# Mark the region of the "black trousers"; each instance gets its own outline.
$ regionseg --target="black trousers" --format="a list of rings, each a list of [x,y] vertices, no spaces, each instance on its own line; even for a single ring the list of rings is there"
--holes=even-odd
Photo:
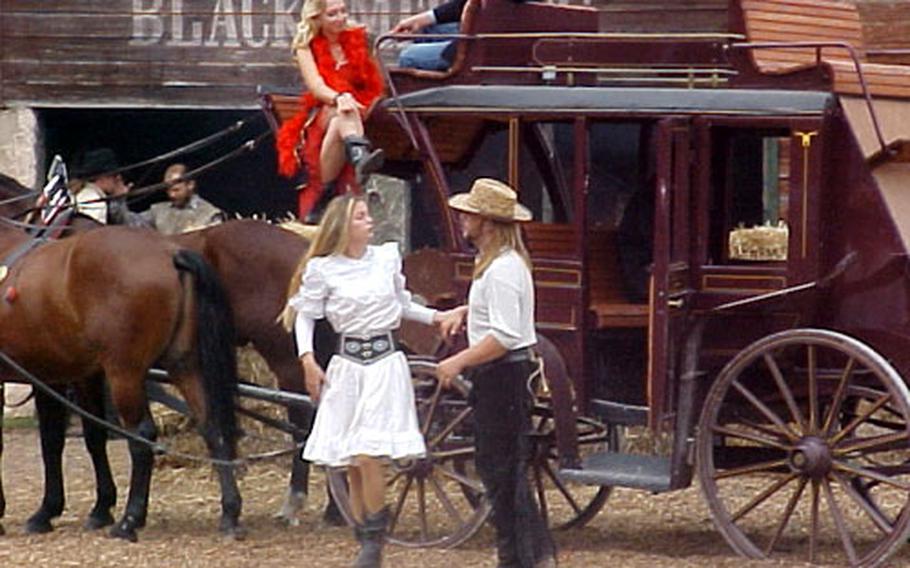
[[[475,410],[474,417],[476,453],[476,468],[493,509],[492,520],[497,536],[497,549],[500,567],[532,568],[537,561],[548,556],[555,556],[553,541],[543,520],[534,494],[530,489],[528,477],[532,399],[527,387],[527,381],[535,365],[529,361],[491,363],[470,371],[469,378],[473,384],[470,400]]]

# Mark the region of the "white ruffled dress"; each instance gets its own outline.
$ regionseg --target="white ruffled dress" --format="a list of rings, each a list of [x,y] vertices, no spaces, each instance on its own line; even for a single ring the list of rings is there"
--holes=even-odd
[[[417,419],[413,388],[406,357],[399,351],[369,364],[363,364],[335,355],[329,363],[314,423],[302,457],[314,463],[331,466],[348,466],[353,456],[364,455],[397,459],[424,455],[426,450]],[[300,289],[288,302],[301,316],[316,319],[326,317],[336,332],[366,338],[397,329],[402,317],[431,324],[434,311],[412,302],[401,271],[401,259],[395,242],[379,246],[369,246],[363,257],[356,259],[340,255],[313,258],[308,263]]]

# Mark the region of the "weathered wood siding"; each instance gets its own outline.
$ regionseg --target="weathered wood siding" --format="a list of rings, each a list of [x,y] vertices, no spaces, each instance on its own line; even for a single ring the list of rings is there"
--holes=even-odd
[[[294,88],[300,84],[289,50],[302,0],[0,0],[0,106],[17,105],[35,106],[180,107],[242,108],[255,106],[257,84]],[[676,20],[681,13],[695,14],[696,19],[711,18],[715,24],[723,20],[724,0],[677,0],[622,2],[607,0],[563,0],[559,3],[593,4],[604,9],[605,28],[659,29],[658,20]],[[437,5],[441,0],[348,0],[352,18],[367,25],[374,34],[384,32],[405,15]]]

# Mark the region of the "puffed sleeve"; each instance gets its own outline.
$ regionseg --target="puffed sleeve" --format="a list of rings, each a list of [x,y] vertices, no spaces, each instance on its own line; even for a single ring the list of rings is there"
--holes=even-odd
[[[413,301],[411,292],[406,288],[406,280],[402,270],[402,262],[397,243],[392,242],[383,244],[380,248],[384,257],[388,259],[390,268],[393,274],[396,295],[402,307],[402,318],[430,325],[437,310],[421,305]]]
[[[288,303],[297,313],[312,319],[319,319],[325,317],[325,304],[328,293],[328,286],[318,258],[314,258],[308,262],[300,287],[296,294],[289,299]]]

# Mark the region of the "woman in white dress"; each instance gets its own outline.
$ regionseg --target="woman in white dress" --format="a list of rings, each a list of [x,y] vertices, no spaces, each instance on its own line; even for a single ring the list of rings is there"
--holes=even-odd
[[[308,391],[319,406],[302,458],[326,466],[347,466],[351,509],[358,522],[354,532],[362,545],[354,567],[379,566],[388,519],[385,502],[384,458],[396,459],[425,454],[424,440],[418,425],[409,368],[405,356],[396,349],[393,333],[402,318],[439,325],[453,314],[440,312],[413,303],[405,285],[397,243],[370,246],[373,224],[363,197],[348,194],[334,198],[325,211],[319,230],[292,283],[300,282],[299,290],[289,299],[288,308],[296,313],[294,327]],[[314,321],[324,316],[340,336],[339,349],[324,372],[312,353]]]

